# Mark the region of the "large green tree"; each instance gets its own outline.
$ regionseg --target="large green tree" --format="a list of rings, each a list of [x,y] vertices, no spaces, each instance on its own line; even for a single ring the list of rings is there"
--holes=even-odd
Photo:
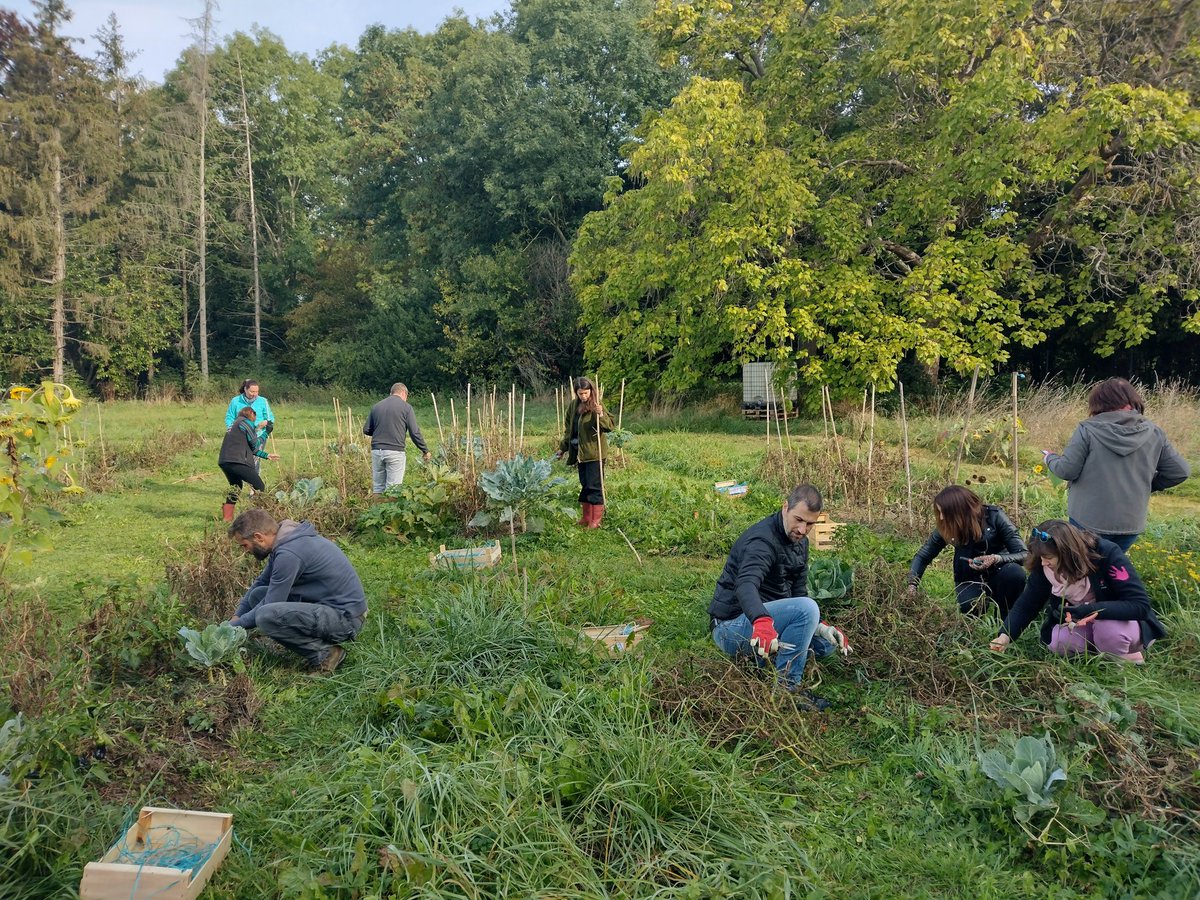
[[[5,135],[0,144],[0,232],[4,237],[0,258],[0,288],[9,299],[7,351],[19,357],[24,370],[46,367],[55,381],[64,381],[71,335],[70,320],[79,303],[79,286],[73,283],[77,245],[92,252],[104,236],[94,228],[120,170],[112,152],[118,142],[116,125],[109,115],[94,65],[74,53],[62,29],[72,16],[62,0],[37,0],[35,21],[28,27],[12,22],[6,27],[4,64],[0,69],[0,123]],[[27,338],[29,332],[48,331],[49,340]]]
[[[1101,353],[1145,340],[1156,314],[1171,305],[1178,323],[1200,324],[1185,312],[1197,289],[1193,220],[1197,208],[1196,3],[1163,3],[1161,9],[1124,7],[1117,25],[1101,3],[1010,0],[984,6],[962,0],[808,3],[765,0],[678,2],[659,0],[653,24],[665,48],[687,59],[696,76],[663,115],[647,121],[630,153],[629,177],[612,184],[607,208],[585,221],[572,258],[588,336],[588,353],[607,378],[628,377],[640,393],[688,391],[710,372],[753,358],[795,363],[801,381],[851,387],[892,382],[901,359],[910,354],[931,369],[944,362],[959,372],[1005,363],[1014,347],[1034,345],[1065,324],[1086,328]],[[1108,54],[1123,34],[1136,35],[1135,45]]]
[[[359,340],[365,341],[394,313],[398,284],[408,315],[385,326],[401,325],[393,346],[411,364],[421,358],[430,323],[441,337],[436,362],[443,379],[516,381],[537,385],[579,367],[582,341],[576,324],[578,304],[566,276],[566,258],[583,215],[599,208],[604,182],[624,165],[621,149],[646,111],[667,103],[679,80],[658,66],[655,43],[639,24],[650,9],[649,2],[518,0],[507,15],[482,23],[450,18],[432,35],[374,30],[365,35],[347,77],[347,117],[352,129],[352,206],[377,254],[363,280],[378,297],[381,322],[368,315]]]

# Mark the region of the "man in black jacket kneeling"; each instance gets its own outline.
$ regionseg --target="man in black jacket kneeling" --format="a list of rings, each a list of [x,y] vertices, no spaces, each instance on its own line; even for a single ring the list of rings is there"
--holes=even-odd
[[[819,656],[850,653],[850,647],[842,631],[821,621],[818,605],[807,594],[808,530],[817,522],[823,499],[815,486],[806,484],[794,487],[779,511],[753,525],[740,536],[731,549],[708,610],[712,636],[718,648],[731,657],[752,656],[762,665],[773,660],[780,686],[794,695],[806,708],[822,710],[830,703],[800,688],[809,649]]]

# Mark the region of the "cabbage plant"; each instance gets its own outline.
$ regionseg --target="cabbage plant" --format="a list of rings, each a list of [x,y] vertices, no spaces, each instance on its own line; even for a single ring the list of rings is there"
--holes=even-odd
[[[185,643],[185,648],[189,655],[202,666],[209,669],[233,660],[248,638],[245,628],[224,622],[219,624],[210,624],[201,631],[183,627],[178,631]]]
[[[555,501],[552,494],[554,488],[567,480],[553,475],[551,462],[517,454],[513,459],[499,461],[495,470],[484,473],[478,482],[488,498],[490,509],[481,510],[468,524],[472,527],[487,527],[498,518],[499,522],[508,524],[515,567],[516,563],[515,533],[518,521],[523,532],[527,530],[539,531],[544,527],[540,516],[548,514],[573,514],[573,510]]]
[[[845,597],[851,588],[853,581],[853,572],[851,568],[836,557],[820,556],[810,560],[808,575],[809,596],[815,600],[825,600]]]
[[[1054,805],[1053,794],[1057,786],[1068,779],[1059,762],[1053,744],[1048,734],[1040,738],[1024,736],[1015,741],[1011,758],[995,749],[977,754],[981,768],[987,777],[1003,788],[1015,790],[1020,797],[1014,812],[1019,820],[1026,821],[1037,810]]]

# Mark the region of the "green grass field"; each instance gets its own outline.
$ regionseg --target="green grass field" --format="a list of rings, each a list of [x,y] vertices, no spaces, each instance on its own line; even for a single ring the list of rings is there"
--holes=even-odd
[[[608,515],[600,532],[581,532],[565,519],[517,540],[517,576],[505,532],[501,566],[475,574],[431,570],[426,556],[440,544],[470,545],[459,522],[411,541],[339,528],[368,508],[369,465],[329,406],[278,403],[277,463],[263,463],[269,492],[319,474],[341,497],[302,511],[344,547],[365,582],[372,612],[335,676],[311,678],[289,658],[252,642],[245,664],[208,673],[189,664],[176,630],[224,615],[255,569],[224,539],[218,519],[225,481],[216,467],[223,406],[119,403],[86,406],[73,424],[82,497],[61,502],[64,524],[32,567],[11,570],[0,642],[0,724],[20,710],[23,728],[0,745],[0,898],[66,897],[142,804],[232,811],[238,841],[204,896],[217,898],[722,896],[1190,897],[1200,883],[1200,699],[1196,679],[1200,617],[1200,479],[1153,501],[1147,539],[1132,553],[1171,634],[1139,669],[1100,659],[1058,661],[1039,649],[1032,631],[1002,657],[985,649],[995,624],[963,620],[953,608],[948,559],[934,565],[916,602],[902,591],[908,561],[930,523],[928,499],[953,469],[959,424],[913,417],[915,522],[909,524],[898,422],[880,419],[872,446],[867,422],[846,416],[842,457],[831,454],[820,420],[789,423],[790,437],[765,431],[714,409],[625,417],[635,439],[607,473]],[[845,523],[836,554],[856,570],[851,595],[821,606],[856,646],[850,659],[809,665],[808,680],[836,706],[825,714],[798,714],[755,674],[729,665],[708,640],[705,610],[727,549],[744,527],[777,508],[786,483],[805,477],[833,490],[828,512]],[[979,755],[1044,733],[1051,737],[1067,780],[1041,805],[984,777]],[[1078,417],[1073,407],[1030,423],[1019,472],[1020,527],[1066,509],[1063,493],[1032,473],[1037,447],[1063,441]],[[610,659],[575,637],[578,627],[642,619],[654,622],[638,652]],[[1013,505],[1011,468],[968,456],[960,473],[991,501]],[[525,450],[546,458],[556,445],[553,402],[528,408]],[[716,497],[711,482],[733,478],[751,484],[744,500]],[[427,403],[417,413],[435,449],[439,432]],[[574,501],[573,473],[560,466],[562,498]],[[1171,434],[1194,462],[1196,436]],[[409,482],[424,473],[410,453]]]

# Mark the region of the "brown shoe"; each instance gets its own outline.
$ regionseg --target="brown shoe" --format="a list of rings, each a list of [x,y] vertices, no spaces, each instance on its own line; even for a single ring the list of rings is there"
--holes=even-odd
[[[313,668],[316,674],[329,675],[333,673],[343,661],[346,654],[344,649],[339,645],[334,645],[327,652],[325,656],[319,664]]]

